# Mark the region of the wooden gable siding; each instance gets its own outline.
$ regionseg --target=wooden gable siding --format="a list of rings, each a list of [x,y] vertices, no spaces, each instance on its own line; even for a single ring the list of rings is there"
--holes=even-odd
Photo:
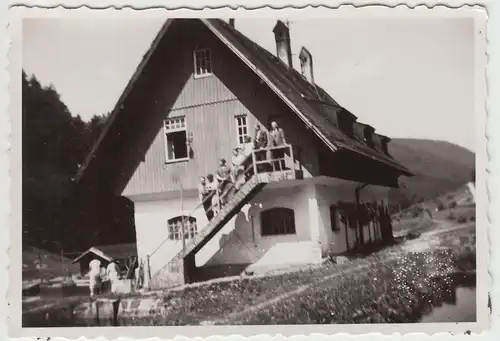
[[[183,189],[193,189],[197,187],[200,175],[214,174],[217,168],[219,158],[224,157],[230,164],[231,160],[231,151],[236,144],[235,113],[249,113],[237,100],[227,102],[210,104],[172,111],[170,115],[176,116],[183,115],[186,119],[187,131],[193,134],[192,153],[190,160],[171,163],[166,163],[164,131],[160,129],[145,157],[144,161],[139,166],[128,184],[124,194],[129,195],[146,194],[170,191],[179,189],[178,180],[182,180]]]
[[[306,166],[305,173],[311,175],[317,174],[318,163],[315,145],[319,140],[298,118],[233,52],[223,44],[205,27],[197,23],[191,29],[183,31],[183,37],[190,40],[182,45],[182,51],[178,51],[176,59],[169,61],[168,71],[154,73],[162,79],[156,84],[162,89],[153,91],[163,93],[170,98],[172,93],[179,94],[170,106],[155,105],[150,108],[154,113],[144,113],[142,123],[149,126],[143,131],[154,130],[154,137],[148,145],[147,151],[143,150],[142,162],[138,164],[123,193],[128,196],[165,192],[178,190],[180,186],[177,180],[181,181],[184,189],[197,189],[199,176],[216,172],[219,157],[224,157],[230,164],[232,150],[237,143],[235,115],[247,115],[248,133],[253,137],[254,125],[258,122],[264,127],[268,127],[270,119],[277,118],[285,132],[288,142],[302,149],[302,163]],[[156,117],[185,116],[188,133],[192,133],[193,138],[192,147],[193,154],[189,161],[173,163],[166,163],[164,132],[159,119],[148,121],[148,114]],[[193,51],[194,47],[211,48],[213,76],[195,79],[193,75]],[[183,85],[182,89],[173,89],[169,79],[173,77],[167,72],[191,73]]]

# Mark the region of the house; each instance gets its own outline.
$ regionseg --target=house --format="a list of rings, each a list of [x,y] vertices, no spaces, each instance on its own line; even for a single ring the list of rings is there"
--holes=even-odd
[[[391,157],[388,151],[389,138],[377,133],[372,126],[358,122],[356,116],[338,103],[314,81],[313,57],[305,47],[300,51],[301,73],[293,68],[289,28],[279,20],[273,31],[276,43],[276,56],[243,35],[230,23],[217,19],[168,19],[161,29],[120,98],[103,132],[75,180],[83,188],[94,188],[110,196],[125,196],[133,202],[138,254],[147,266],[146,284],[153,288],[166,288],[197,280],[200,273],[227,273],[229,269],[258,271],[267,267],[317,263],[329,254],[337,254],[392,236],[387,210],[387,191],[398,186],[398,177],[413,174]],[[255,124],[268,127],[275,120],[286,133],[286,145],[281,148],[281,154],[271,153],[260,156],[253,152],[247,170],[248,180],[209,223],[199,200],[197,189],[199,177],[216,171],[220,157],[230,159],[233,147],[243,143],[246,136],[253,137]],[[87,197],[93,200],[102,195],[88,192]],[[272,155],[285,156],[278,163]]]
[[[103,245],[91,247],[73,260],[73,263],[79,263],[81,276],[85,276],[89,270],[89,263],[94,259],[98,259],[101,263],[102,272],[104,272],[108,264],[113,261],[117,261],[118,262],[123,273],[126,274],[130,268],[134,268],[136,266],[137,256],[137,251],[136,244],[130,243],[125,244]]]

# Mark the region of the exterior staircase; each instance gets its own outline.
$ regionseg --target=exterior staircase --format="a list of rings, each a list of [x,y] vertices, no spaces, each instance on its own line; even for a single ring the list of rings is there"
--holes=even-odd
[[[187,242],[184,249],[180,251],[171,259],[161,269],[151,276],[149,284],[149,288],[154,290],[168,288],[190,283],[194,281],[196,269],[195,260],[196,253],[212,238],[238,213],[244,205],[250,202],[253,198],[267,183],[296,178],[296,173],[292,169],[287,171],[259,173],[253,175],[234,195],[221,209],[219,213],[192,239]]]

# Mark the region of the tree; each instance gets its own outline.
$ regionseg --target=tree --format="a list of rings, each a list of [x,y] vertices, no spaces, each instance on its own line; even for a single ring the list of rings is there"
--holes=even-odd
[[[48,249],[59,248],[55,245],[67,245],[74,244],[76,235],[86,235],[70,229],[72,225],[68,224],[67,205],[72,199],[72,185],[71,178],[76,172],[100,134],[108,115],[101,115],[93,117],[89,122],[84,122],[80,116],[73,117],[66,105],[62,102],[58,93],[52,84],[44,87],[34,76],[29,77],[23,70],[22,75],[22,113],[23,135],[22,133],[23,201],[23,243],[34,243],[39,246]]]

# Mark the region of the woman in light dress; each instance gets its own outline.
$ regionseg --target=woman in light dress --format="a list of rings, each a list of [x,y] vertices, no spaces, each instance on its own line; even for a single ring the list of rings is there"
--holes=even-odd
[[[120,269],[116,261],[111,261],[108,265],[106,270],[106,274],[110,282],[111,286],[111,291],[112,293],[116,293],[117,286],[119,278],[120,273]]]
[[[100,268],[101,263],[98,259],[93,259],[89,264],[89,282],[90,296],[92,297],[98,292],[99,292],[101,285],[101,266]]]

